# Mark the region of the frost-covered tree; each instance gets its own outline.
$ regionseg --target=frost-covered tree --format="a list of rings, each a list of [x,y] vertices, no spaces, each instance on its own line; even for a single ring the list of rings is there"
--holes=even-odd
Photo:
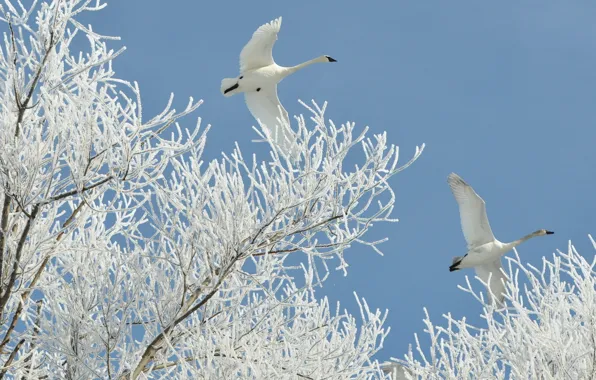
[[[473,290],[469,280],[466,288],[462,288],[484,305],[482,316],[486,323],[484,327],[474,327],[467,323],[465,318],[455,319],[450,314],[444,315],[447,326],[434,325],[427,315],[424,321],[430,342],[430,346],[416,337],[416,347],[408,353],[405,360],[398,360],[409,369],[410,378],[427,379],[535,379],[548,380],[596,378],[596,289],[595,256],[589,262],[569,243],[568,252],[557,251],[550,260],[544,258],[540,269],[527,264],[523,265],[516,251],[515,257],[507,258],[506,273],[510,280],[507,284],[506,307],[500,309],[484,303],[484,297]],[[590,238],[596,250],[596,243]]]
[[[0,378],[48,379],[133,378],[245,379],[359,379],[384,377],[379,363],[372,359],[388,333],[383,312],[372,310],[359,298],[360,316],[351,315],[314,294],[314,289],[325,281],[331,262],[345,272],[344,250],[355,245],[381,252],[366,234],[374,222],[389,221],[395,198],[387,180],[418,158],[420,148],[406,165],[398,166],[398,148],[387,143],[385,134],[368,137],[350,122],[340,126],[325,118],[325,106],[307,106],[313,117],[296,119],[297,139],[302,154],[295,166],[273,146],[266,162],[243,158],[240,148],[208,163],[201,158],[209,126],[180,126],[176,120],[195,111],[201,103],[191,100],[182,112],[174,111],[171,98],[162,113],[147,118],[138,85],[116,78],[110,64],[122,51],[109,50],[109,39],[77,21],[82,13],[100,10],[104,5],[98,0],[66,0],[19,2],[5,0],[0,9],[0,19],[6,29],[0,55]],[[362,152],[355,168],[343,165],[347,153],[356,150]],[[70,50],[86,41],[84,52]],[[302,260],[287,260],[296,255]]]

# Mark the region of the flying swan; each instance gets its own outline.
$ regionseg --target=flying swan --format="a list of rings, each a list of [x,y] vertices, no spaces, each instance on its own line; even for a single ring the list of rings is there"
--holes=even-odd
[[[282,18],[280,17],[259,27],[254,33],[250,41],[245,45],[240,54],[240,75],[235,78],[226,78],[222,80],[221,91],[225,97],[244,92],[247,106],[252,115],[260,124],[262,128],[272,135],[274,141],[281,147],[285,154],[295,158],[297,153],[294,147],[295,139],[290,127],[290,121],[287,112],[280,102],[277,93],[277,84],[287,76],[301,69],[314,63],[337,62],[327,54],[292,67],[285,67],[277,65],[272,56],[272,49],[277,39],[277,35],[280,29]]]
[[[461,225],[463,233],[468,245],[468,252],[462,257],[454,257],[452,264],[449,268],[450,272],[465,268],[474,268],[478,277],[488,284],[490,273],[490,289],[499,304],[503,303],[505,287],[503,282],[506,278],[502,271],[501,256],[528,239],[538,236],[553,234],[554,232],[541,229],[510,243],[503,243],[495,238],[488,221],[484,200],[475,192],[471,186],[455,173],[451,173],[448,177],[448,183],[459,206]]]

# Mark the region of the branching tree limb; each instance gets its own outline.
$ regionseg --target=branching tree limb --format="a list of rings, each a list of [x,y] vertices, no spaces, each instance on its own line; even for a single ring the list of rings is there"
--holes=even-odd
[[[398,151],[385,134],[371,136],[351,123],[336,125],[325,116],[326,105],[302,104],[313,119],[297,118],[296,140],[300,153],[296,162],[289,163],[270,138],[267,162],[245,160],[239,147],[215,160],[202,158],[209,126],[177,124],[181,117],[194,113],[202,102],[191,99],[181,111],[174,110],[172,96],[162,111],[148,119],[138,85],[116,78],[111,62],[123,51],[109,48],[111,38],[99,34],[77,20],[80,14],[102,10],[102,0],[40,0],[29,5],[2,5],[0,21],[8,24],[10,34],[0,52],[0,73],[6,85],[0,87],[0,108],[4,111],[0,124],[0,337],[0,378],[160,378],[184,374],[193,378],[277,378],[281,375],[312,380],[324,371],[329,379],[380,377],[383,371],[371,364],[389,330],[384,325],[386,313],[371,309],[359,297],[360,313],[358,319],[314,295],[314,289],[326,281],[330,259],[346,272],[345,250],[353,246],[379,252],[381,241],[369,240],[368,233],[373,224],[396,221],[390,217],[396,201],[389,179],[416,161],[423,148],[417,148],[411,160],[398,166]],[[89,45],[80,55],[73,51],[75,35],[84,35]],[[350,151],[358,156],[358,165],[349,169],[343,160]]]
[[[576,250],[570,242],[567,252],[559,251],[550,259],[544,258],[542,268],[535,268],[522,262],[516,250],[513,258],[507,257],[504,269],[509,279],[506,297],[507,308],[498,308],[485,301],[485,297],[474,288],[469,280],[463,289],[484,306],[482,316],[486,322],[486,326],[472,326],[464,319],[457,319],[449,314],[443,315],[447,323],[443,326],[434,324],[426,311],[425,326],[430,339],[422,341],[416,337],[416,343],[404,360],[394,359],[408,368],[411,378],[438,379],[453,378],[568,379],[585,379],[593,377],[595,341],[592,322],[596,313],[596,275],[594,254],[589,254],[589,261]],[[590,236],[594,249],[596,244]]]

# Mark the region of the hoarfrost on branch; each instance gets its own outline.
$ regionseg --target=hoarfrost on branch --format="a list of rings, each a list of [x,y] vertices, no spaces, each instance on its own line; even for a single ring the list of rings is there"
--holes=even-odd
[[[482,316],[487,325],[480,327],[471,326],[465,318],[457,319],[449,313],[445,315],[446,326],[434,325],[427,312],[424,322],[428,339],[421,340],[417,335],[414,349],[410,348],[405,360],[393,359],[408,368],[407,378],[418,379],[536,379],[547,380],[570,379],[590,379],[596,376],[596,276],[594,270],[596,255],[588,262],[570,242],[567,252],[558,251],[551,259],[543,258],[542,268],[536,268],[528,264],[524,265],[515,250],[515,257],[506,258],[506,275],[511,280],[507,282],[506,308],[497,308],[485,302],[485,297],[474,290],[469,281],[464,289],[484,305]],[[592,245],[596,250],[596,244],[590,236]]]
[[[350,122],[339,126],[325,118],[325,106],[303,104],[313,117],[296,119],[302,159],[295,167],[273,147],[266,163],[244,158],[239,148],[208,163],[201,158],[209,126],[202,127],[200,119],[190,128],[179,126],[178,119],[195,111],[202,103],[191,100],[181,113],[173,108],[173,96],[159,115],[144,116],[139,85],[116,78],[111,63],[124,49],[113,51],[107,45],[113,37],[103,36],[76,20],[82,13],[102,10],[104,3],[88,0],[33,1],[29,6],[6,0],[0,10],[6,31],[0,51],[0,87],[0,378],[206,378],[310,379],[383,378],[383,373],[372,357],[382,345],[389,328],[384,327],[385,313],[372,309],[359,297],[360,314],[356,317],[314,296],[314,288],[325,281],[330,261],[345,273],[348,265],[343,252],[358,243],[379,252],[378,241],[370,241],[365,234],[374,223],[388,221],[396,200],[387,179],[412,163],[423,150],[417,148],[412,160],[399,167],[397,147],[388,144],[384,133],[370,138]],[[362,159],[356,167],[344,167],[344,157],[353,150],[360,150]],[[88,41],[85,53],[73,51],[74,42]],[[303,259],[289,264],[288,257],[297,255]]]

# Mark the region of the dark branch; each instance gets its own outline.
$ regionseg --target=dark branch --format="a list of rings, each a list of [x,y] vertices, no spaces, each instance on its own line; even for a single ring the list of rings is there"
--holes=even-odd
[[[4,249],[6,237],[6,231],[8,224],[8,220],[10,205],[10,198],[5,191],[1,218],[0,221],[0,296],[9,291],[9,288],[4,289],[4,280],[3,276],[4,266],[4,261],[5,251]]]
[[[35,205],[32,212],[22,233],[18,244],[9,281],[7,285],[6,290],[0,299],[0,321],[4,313],[4,309],[11,295],[11,290],[14,285],[16,281],[18,269],[23,249],[29,233],[29,231],[39,211],[39,205]]]
[[[5,363],[3,367],[4,367],[2,371],[0,373],[0,379],[4,378],[9,368],[21,347],[25,342],[25,339],[21,339],[14,348],[11,353],[9,357]]]
[[[11,323],[5,334],[5,335],[0,344],[0,353],[8,343],[10,341],[11,335],[15,328],[22,312],[27,299],[41,277],[51,256],[45,256],[40,265],[32,280],[27,288],[21,296],[21,301],[18,305],[16,310],[12,317]],[[57,241],[61,240],[64,234],[64,230],[73,222],[85,203],[81,202],[66,221],[63,226],[63,230],[58,235],[56,239]]]
[[[15,93],[18,110],[18,116],[16,124],[15,133],[15,138],[19,136],[19,127],[23,119],[25,111],[29,108],[29,104],[33,96],[33,94],[41,77],[42,72],[51,51],[54,46],[54,35],[53,31],[50,31],[50,42],[48,47],[37,70],[34,78],[30,88],[24,101],[21,103],[20,98],[15,88]],[[16,54],[16,48],[15,50],[15,56]],[[12,33],[12,26],[11,31]]]
[[[27,372],[31,372],[31,366],[32,362],[31,359],[33,355],[34,346],[35,342],[40,330],[40,323],[41,311],[43,304],[43,300],[39,300],[35,303],[37,303],[36,319],[33,331],[32,341],[29,348],[28,353],[23,362],[26,363],[25,368]]]
[[[84,187],[80,190],[77,189],[69,191],[66,192],[55,196],[50,198],[46,201],[45,200],[44,204],[48,204],[52,202],[60,200],[68,197],[88,191],[100,186],[108,182],[113,179],[113,176],[109,176],[105,178],[92,185]]]

